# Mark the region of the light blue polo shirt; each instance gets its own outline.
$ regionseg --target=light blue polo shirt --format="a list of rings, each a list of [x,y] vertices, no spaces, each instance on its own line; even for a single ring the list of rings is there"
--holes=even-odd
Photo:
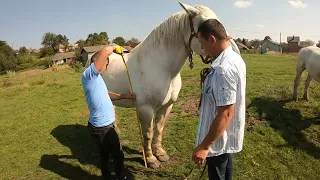
[[[107,87],[102,78],[100,74],[96,69],[94,65],[94,63],[93,63],[83,72],[82,79],[82,84],[89,110],[90,110],[90,114],[89,121],[92,125],[96,127],[100,127],[107,126],[111,124],[115,121],[115,113],[114,109],[113,104],[108,93],[108,91]]]

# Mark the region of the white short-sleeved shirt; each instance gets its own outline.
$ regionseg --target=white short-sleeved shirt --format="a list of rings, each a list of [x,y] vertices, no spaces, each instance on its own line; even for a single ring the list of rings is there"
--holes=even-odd
[[[200,145],[208,133],[213,122],[218,112],[217,107],[226,105],[235,104],[235,110],[232,118],[222,136],[213,144],[209,150],[208,157],[220,155],[226,153],[236,153],[242,150],[243,144],[245,120],[245,103],[246,81],[246,66],[241,56],[232,50],[230,45],[226,50],[224,50],[216,60],[211,64],[211,71],[207,76],[204,82],[203,95],[200,110],[200,117],[196,141],[196,146]]]

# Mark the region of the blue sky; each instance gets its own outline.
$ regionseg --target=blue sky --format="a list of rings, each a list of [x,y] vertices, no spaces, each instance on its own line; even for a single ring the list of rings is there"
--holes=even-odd
[[[42,35],[46,32],[51,32],[63,34],[69,38],[69,42],[73,43],[80,39],[85,39],[89,33],[105,31],[107,32],[111,40],[117,36],[122,36],[127,39],[131,37],[136,37],[142,41],[152,30],[157,25],[173,14],[182,10],[177,0],[159,0],[155,1],[147,0],[96,0],[91,2],[87,0],[27,0],[0,0],[0,40],[4,40],[15,48],[22,46],[37,48],[41,47],[41,41]],[[320,40],[320,27],[319,18],[320,0],[303,0],[299,1],[295,0],[245,0],[241,1],[233,0],[181,0],[181,2],[191,5],[201,4],[209,7],[215,12],[224,24],[226,28],[234,38],[243,37],[250,39],[258,38],[262,39],[268,34],[274,41],[280,42],[280,31],[282,34],[282,41],[286,41],[286,36],[299,35],[302,40],[309,39],[316,41]]]

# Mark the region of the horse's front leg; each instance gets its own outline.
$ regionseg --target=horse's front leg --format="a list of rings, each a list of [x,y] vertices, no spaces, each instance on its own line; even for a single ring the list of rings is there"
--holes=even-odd
[[[157,158],[159,161],[164,162],[169,160],[170,158],[162,146],[162,141],[163,131],[167,118],[168,120],[168,115],[170,114],[173,104],[171,103],[165,106],[161,107],[156,113],[156,122],[155,131],[152,144],[152,149],[154,154]]]
[[[154,169],[159,167],[160,165],[160,163],[154,155],[153,155],[151,147],[152,140],[153,134],[153,121],[154,109],[150,106],[147,105],[143,106],[139,106],[139,115],[142,131],[142,132],[144,139],[144,149],[147,163],[149,168],[153,168]]]
[[[298,88],[298,87],[300,83],[300,79],[302,74],[305,69],[305,67],[298,67],[296,73],[296,75],[294,81],[293,97],[293,99],[297,101],[298,99],[298,94],[297,96]]]

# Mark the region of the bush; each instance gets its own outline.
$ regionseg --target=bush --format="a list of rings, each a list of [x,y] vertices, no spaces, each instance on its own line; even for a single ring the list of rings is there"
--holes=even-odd
[[[76,72],[82,72],[83,68],[83,67],[82,63],[78,61],[75,61],[71,63],[70,66],[71,68],[75,69]]]

